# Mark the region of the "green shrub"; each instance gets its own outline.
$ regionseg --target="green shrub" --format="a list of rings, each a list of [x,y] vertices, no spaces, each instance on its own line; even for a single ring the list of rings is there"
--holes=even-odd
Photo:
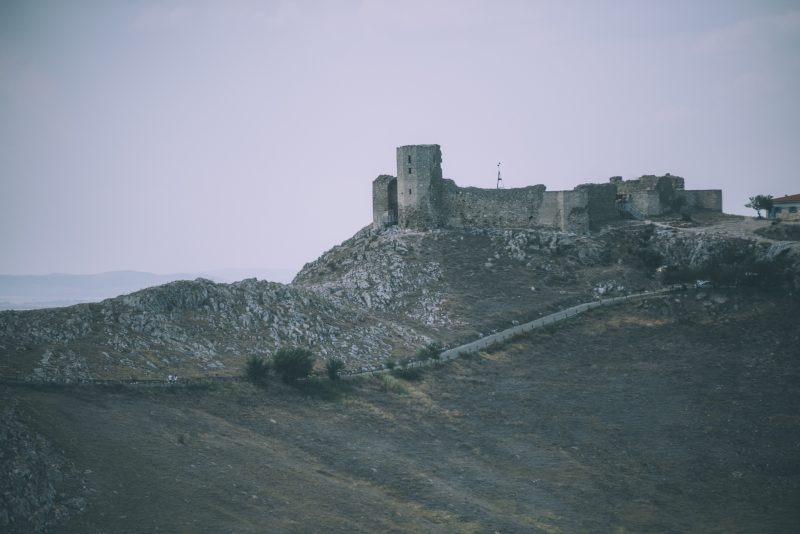
[[[302,348],[293,347],[280,349],[272,356],[272,366],[276,373],[280,374],[284,383],[291,383],[300,378],[307,378],[313,367],[314,363],[314,357],[310,350]]]
[[[339,380],[339,372],[343,369],[345,365],[342,360],[337,358],[327,360],[325,367],[326,373],[330,380]]]
[[[429,359],[433,359],[438,360],[440,356],[443,351],[443,348],[441,344],[437,342],[432,342],[421,348],[417,353],[417,359],[424,361]]]
[[[270,369],[270,362],[265,360],[263,357],[254,355],[248,358],[245,365],[245,375],[247,379],[254,383],[261,384],[266,380]]]
[[[396,362],[392,360],[390,360],[386,362],[385,365],[387,369],[391,370],[395,369],[396,365]]]

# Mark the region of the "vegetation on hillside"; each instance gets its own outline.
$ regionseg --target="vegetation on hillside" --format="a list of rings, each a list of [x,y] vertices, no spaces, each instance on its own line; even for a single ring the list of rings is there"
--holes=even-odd
[[[11,513],[23,513],[37,494],[55,496],[57,504],[74,503],[67,520],[58,506],[39,511],[58,523],[53,532],[193,531],[458,532],[640,532],[683,531],[790,532],[799,523],[796,444],[800,442],[797,345],[798,301],[787,295],[743,289],[713,292],[700,299],[689,293],[597,310],[515,339],[502,348],[427,370],[421,381],[411,382],[386,374],[351,382],[312,378],[289,387],[276,383],[268,392],[240,383],[223,383],[213,388],[0,386],[0,406],[17,405],[0,430],[0,493],[21,502]],[[41,462],[53,485],[35,485],[18,463],[32,442],[64,456],[60,470]],[[320,392],[334,392],[353,387],[339,402],[320,403]],[[19,523],[0,525],[11,532],[36,530],[15,515]],[[73,498],[85,495],[81,508]]]
[[[773,195],[757,195],[749,198],[749,202],[745,206],[745,207],[753,209],[757,211],[757,215],[760,220],[762,217],[761,210],[769,211],[773,206]]]
[[[292,347],[278,349],[272,357],[272,366],[276,373],[280,375],[283,382],[290,384],[299,379],[303,379],[307,378],[314,366],[314,357],[311,351],[304,348]]]
[[[338,358],[334,358],[327,361],[325,366],[326,374],[330,380],[339,380],[339,373],[343,370],[345,366],[344,361]]]
[[[245,377],[255,384],[264,384],[268,376],[271,366],[269,361],[264,359],[262,356],[254,355],[248,358],[245,364]]]
[[[419,349],[416,355],[417,359],[421,361],[434,360],[439,360],[443,349],[441,343],[437,342],[432,342]]]

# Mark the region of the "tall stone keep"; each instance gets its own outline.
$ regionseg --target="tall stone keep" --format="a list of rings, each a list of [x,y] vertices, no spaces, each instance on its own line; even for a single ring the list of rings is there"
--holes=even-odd
[[[398,223],[401,227],[419,229],[429,229],[441,226],[442,183],[441,150],[439,145],[410,145],[397,147],[397,201]]]

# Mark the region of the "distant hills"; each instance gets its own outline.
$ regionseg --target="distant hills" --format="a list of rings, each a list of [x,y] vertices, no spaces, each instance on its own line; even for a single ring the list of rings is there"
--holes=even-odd
[[[252,277],[277,282],[288,283],[295,272],[289,269],[226,269],[201,273],[185,273],[159,274],[137,271],[116,271],[85,275],[57,273],[42,275],[0,275],[0,310],[20,310],[67,306],[85,302],[94,302],[179,280],[193,280],[197,278],[205,278],[217,282],[230,282]]]

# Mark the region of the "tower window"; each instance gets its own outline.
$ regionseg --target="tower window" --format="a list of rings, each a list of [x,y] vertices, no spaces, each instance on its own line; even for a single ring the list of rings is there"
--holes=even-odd
[[[408,169],[408,173],[410,174],[412,173],[412,169],[410,166]]]
[[[411,157],[409,154],[407,158],[408,159],[408,163],[411,164]]]
[[[409,188],[409,194],[412,194],[412,190],[413,189]]]

